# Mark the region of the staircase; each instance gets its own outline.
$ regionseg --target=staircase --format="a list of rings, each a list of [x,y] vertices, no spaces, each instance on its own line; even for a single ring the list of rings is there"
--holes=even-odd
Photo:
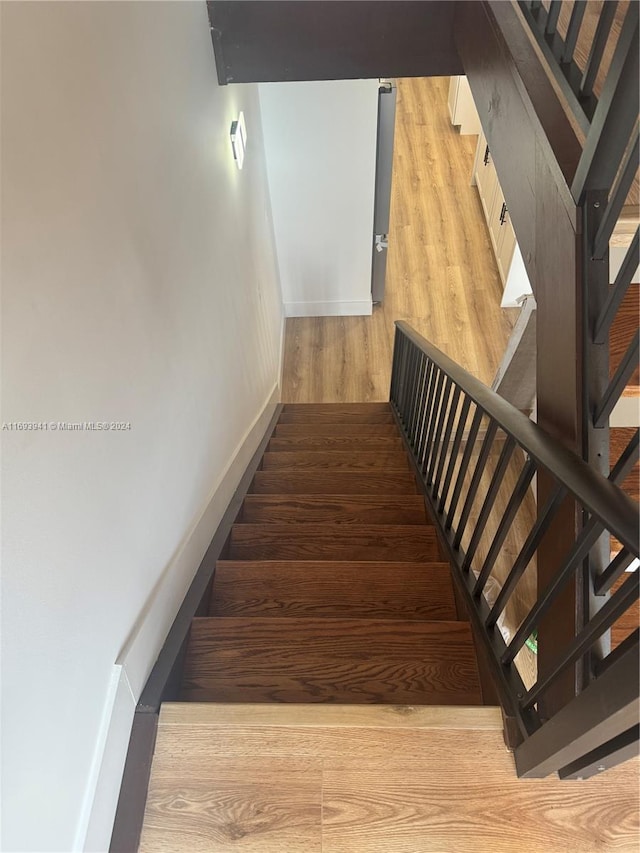
[[[184,668],[181,699],[195,702],[388,704],[395,705],[480,705],[483,700],[470,623],[457,612],[450,573],[388,403],[341,405],[285,404],[227,544],[225,558],[217,562],[208,614],[193,620]]]

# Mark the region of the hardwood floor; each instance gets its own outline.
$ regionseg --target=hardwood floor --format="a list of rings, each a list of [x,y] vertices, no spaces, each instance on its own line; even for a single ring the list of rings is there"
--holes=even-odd
[[[287,320],[282,391],[283,402],[359,402],[388,400],[395,319],[407,320],[428,339],[480,379],[491,384],[517,314],[517,309],[499,309],[502,289],[476,187],[469,185],[477,137],[460,135],[450,123],[447,106],[449,78],[399,79],[390,232],[385,301],[368,317],[291,318]]]
[[[496,708],[407,708],[371,706],[272,706],[169,704],[162,708],[140,853],[182,853],[248,851],[267,853],[517,853],[524,851],[599,853],[606,851],[637,853],[639,838],[638,759],[582,783],[516,779],[511,759],[502,742],[500,711]]]

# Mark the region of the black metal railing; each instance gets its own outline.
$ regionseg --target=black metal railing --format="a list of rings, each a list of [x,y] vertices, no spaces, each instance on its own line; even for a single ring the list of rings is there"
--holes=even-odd
[[[569,106],[585,134],[584,148],[571,183],[571,194],[583,213],[583,290],[585,346],[583,371],[586,408],[590,416],[585,425],[585,442],[595,444],[591,451],[585,446],[585,458],[606,468],[608,453],[603,453],[608,435],[595,436],[589,431],[606,427],[610,415],[638,364],[640,338],[637,333],[632,339],[614,375],[609,377],[609,333],[640,261],[637,229],[612,288],[609,279],[609,244],[638,174],[639,148],[638,104],[640,96],[639,4],[631,1],[623,15],[623,5],[612,0],[599,4],[558,0],[543,4],[540,0],[520,0],[519,5],[538,43],[546,56],[551,73],[560,84]],[[579,38],[583,39],[583,56],[577,59],[575,53]],[[561,36],[558,25],[564,16],[566,27]],[[599,75],[602,79],[597,96],[595,85]],[[632,199],[637,219],[638,197]]]
[[[475,626],[487,651],[503,708],[517,722],[521,742],[514,752],[519,775],[538,776],[557,771],[565,775],[590,775],[635,747],[627,732],[638,723],[638,630],[603,658],[594,653],[592,678],[583,691],[547,721],[538,713],[538,702],[563,672],[575,665],[638,599],[640,572],[633,572],[597,613],[578,628],[567,647],[558,649],[554,666],[527,688],[513,660],[605,532],[616,538],[622,549],[593,580],[600,592],[607,591],[639,554],[639,525],[637,507],[618,486],[638,459],[638,432],[608,479],[602,476],[405,324],[397,321],[390,398],[433,513],[464,591]],[[549,586],[540,591],[506,641],[497,626],[500,618],[512,602],[519,584],[566,500],[572,500],[588,519]],[[538,511],[515,557],[504,546],[536,475],[545,472],[553,484],[547,502]],[[499,561],[501,565],[500,591],[491,605],[484,594]]]
[[[584,460],[607,477],[610,472],[610,418],[638,367],[640,348],[637,317],[634,335],[630,289],[640,260],[638,227],[626,250],[625,256],[613,283],[610,278],[610,244],[622,216],[638,221],[639,96],[639,3],[620,4],[612,0],[602,3],[520,0],[520,8],[584,136],[583,150],[574,175],[566,175],[581,223],[582,256],[580,265],[581,351],[576,354],[581,365],[581,450]],[[593,579],[606,572],[611,553],[609,533],[602,531],[597,547],[592,548],[581,573],[583,624],[595,617],[600,608],[606,606],[605,587]],[[610,369],[614,339],[617,349],[625,349],[614,369]],[[584,669],[586,683],[589,678],[588,662]],[[601,650],[608,646],[606,636],[601,642]],[[627,449],[633,452],[634,440]]]

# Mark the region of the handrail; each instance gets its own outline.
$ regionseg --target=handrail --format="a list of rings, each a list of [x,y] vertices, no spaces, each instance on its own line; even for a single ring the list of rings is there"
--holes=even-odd
[[[610,532],[627,548],[633,552],[638,546],[638,509],[634,502],[618,487],[598,473],[522,413],[432,344],[404,321],[396,321],[395,326],[426,355],[451,377],[472,401],[478,405],[540,465],[554,474],[555,479],[562,483],[590,513],[597,517]]]
[[[595,753],[618,757],[628,748],[629,698],[623,690],[607,691],[607,703],[600,702],[605,683],[594,688],[605,675],[609,684],[626,672],[629,651],[637,653],[638,632],[609,652],[609,629],[637,601],[640,591],[637,571],[607,599],[606,592],[640,551],[637,506],[616,485],[637,455],[637,434],[608,480],[402,321],[397,320],[390,394],[391,404],[453,568],[453,577],[467,605],[475,633],[482,645],[506,716],[514,720],[520,740],[514,744],[519,775],[537,776],[589,765],[589,775],[609,766],[607,757],[597,763],[586,759]],[[602,605],[594,612],[585,609],[574,624],[574,607],[570,608],[571,629],[564,640],[547,649],[549,661],[527,689],[514,661],[528,638],[556,608],[570,580],[585,570],[586,560],[592,572],[591,583]],[[509,629],[506,639],[497,627],[507,608],[515,603],[515,590],[535,556],[546,551],[552,529],[559,524],[568,502],[582,512],[583,525],[579,530],[569,519],[568,553],[558,555],[557,567],[538,584],[536,599]],[[503,548],[536,473],[546,472],[548,492],[517,554]],[[581,662],[580,681],[559,707],[547,701],[550,692]],[[585,707],[596,723],[574,744],[570,727],[563,726],[559,737],[556,716],[583,726]],[[622,544],[620,553],[599,563],[593,560],[594,552],[602,553],[603,537],[614,536]],[[488,582],[498,568],[500,592],[491,604],[485,596]],[[534,734],[544,761],[527,745]],[[640,695],[637,681],[630,688]],[[523,451],[522,465],[515,449]]]

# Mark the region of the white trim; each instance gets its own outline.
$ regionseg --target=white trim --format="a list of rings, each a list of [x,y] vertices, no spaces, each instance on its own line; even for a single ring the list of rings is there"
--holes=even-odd
[[[333,316],[367,316],[372,314],[372,300],[370,296],[367,300],[347,301],[290,302],[284,302],[285,317],[310,317]]]
[[[108,849],[136,704],[182,601],[233,495],[273,416],[279,397],[279,387],[277,383],[272,389],[260,412],[239,442],[229,463],[213,487],[202,508],[151,593],[136,621],[114,665],[76,835],[75,850],[103,851]]]
[[[74,851],[103,851],[108,849],[134,715],[136,703],[123,667],[116,663],[113,668],[108,697],[103,713],[100,730],[94,752],[89,780],[87,785],[74,845]]]

